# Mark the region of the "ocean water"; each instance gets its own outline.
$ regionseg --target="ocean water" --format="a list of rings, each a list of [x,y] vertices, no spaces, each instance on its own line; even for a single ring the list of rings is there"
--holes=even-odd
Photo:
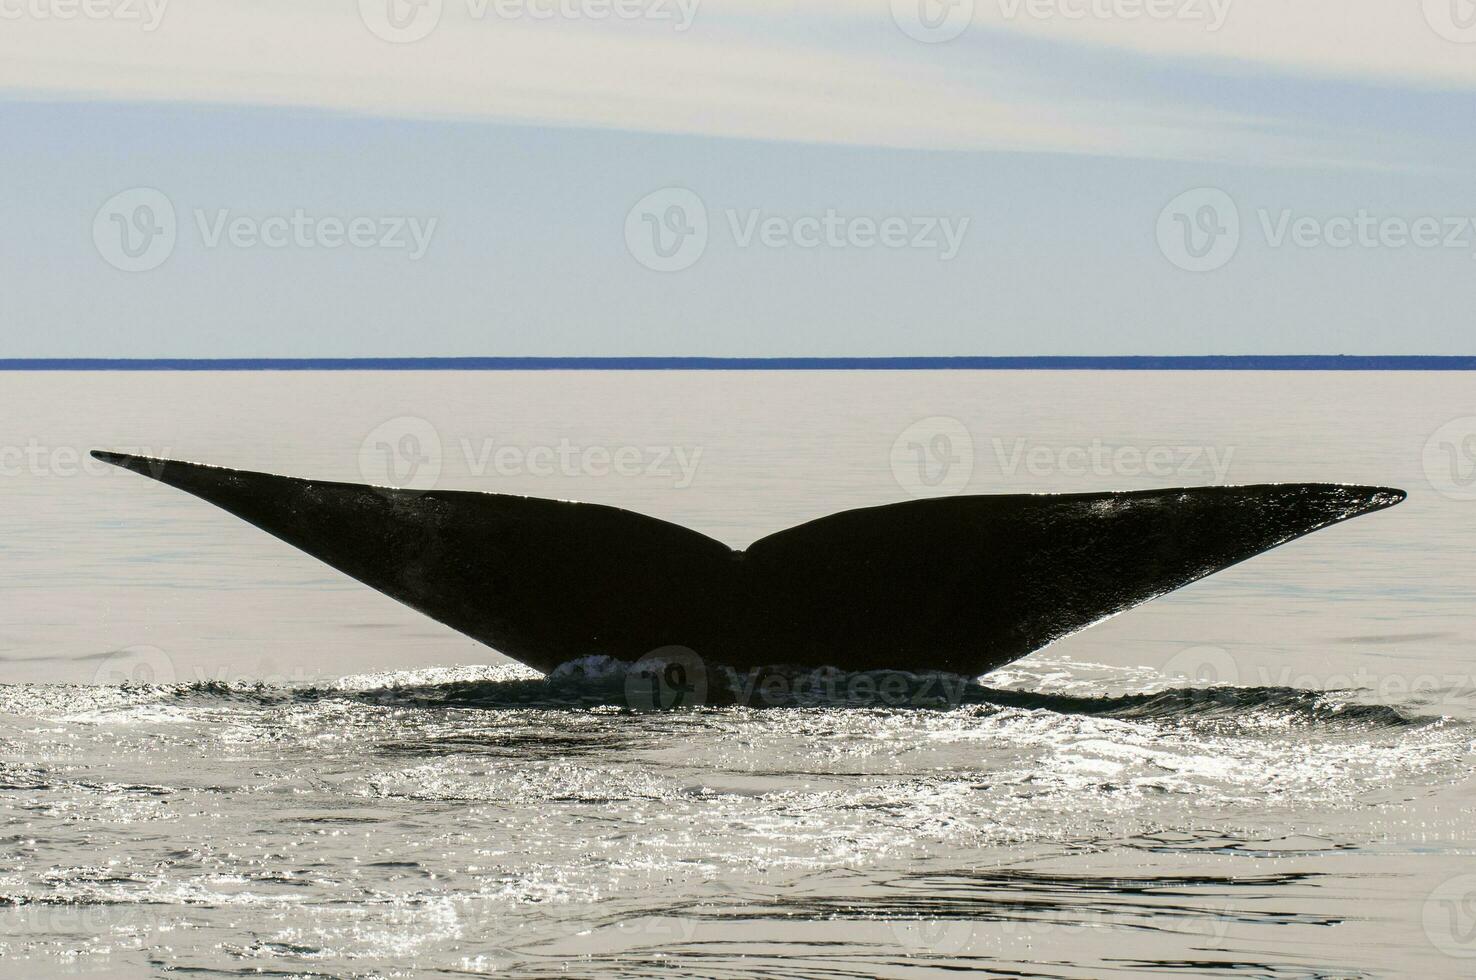
[[[1045,976],[1464,977],[1476,963],[1476,385],[1466,374],[1026,372],[4,374],[0,384],[0,976],[439,976],[802,977]],[[831,698],[799,671],[770,674],[767,695],[667,711],[631,710],[632,672],[596,655],[546,679],[363,587],[203,503],[133,475],[82,461],[100,447],[322,478],[525,493],[615,504],[685,524],[735,545],[831,511],[947,492],[1061,492],[1224,483],[1327,481],[1402,486],[1403,505],[1317,533],[1092,628],[983,678],[829,676]]]

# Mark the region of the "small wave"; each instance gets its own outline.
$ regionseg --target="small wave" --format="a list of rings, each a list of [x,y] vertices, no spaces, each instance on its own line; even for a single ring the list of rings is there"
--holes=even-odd
[[[352,678],[324,687],[288,687],[201,682],[156,690],[160,695],[180,701],[203,700],[265,706],[338,700],[393,707],[570,710],[614,709],[833,708],[897,710],[944,710],[964,707],[1012,709],[1145,722],[1242,720],[1251,716],[1262,723],[1390,728],[1420,726],[1441,720],[1387,705],[1360,701],[1356,692],[1323,691],[1281,687],[1185,687],[1148,692],[1098,696],[991,687],[957,675],[895,671],[848,671],[780,666],[740,670],[720,666],[708,668],[700,679],[687,677],[686,697],[664,700],[647,689],[653,676],[609,657],[592,657],[566,664],[546,677],[521,666],[407,672]]]
[[[1319,691],[1282,687],[1223,687],[1179,688],[1147,693],[1094,697],[978,687],[969,692],[979,703],[1124,720],[1159,720],[1181,718],[1237,718],[1252,714],[1311,724],[1344,724],[1368,727],[1409,727],[1432,723],[1440,719],[1410,714],[1392,706],[1359,702],[1349,699],[1349,692]]]

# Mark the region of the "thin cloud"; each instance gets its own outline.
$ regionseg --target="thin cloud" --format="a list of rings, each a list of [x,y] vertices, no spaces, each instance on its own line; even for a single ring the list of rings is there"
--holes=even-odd
[[[390,117],[464,118],[776,140],[934,149],[986,149],[1257,162],[1393,166],[1410,164],[1361,134],[1288,123],[1283,106],[1217,106],[1141,77],[1148,70],[1187,78],[1256,64],[1313,78],[1338,77],[1441,88],[1469,86],[1476,72],[1476,45],[1455,44],[1434,30],[1418,5],[1368,0],[1173,0],[1202,6],[1213,22],[1072,16],[1072,12],[1145,0],[997,0],[952,0],[971,16],[944,44],[915,39],[907,3],[943,0],[896,0],[893,6],[833,0],[803,10],[777,0],[739,0],[694,7],[663,0],[666,15],[624,20],[536,19],[493,1],[443,0],[430,31],[408,44],[385,40],[380,6],[405,0],[296,4],[194,0],[157,9],[157,29],[119,20],[12,20],[0,32],[0,89],[15,95],[127,101],[176,101],[322,108]]]

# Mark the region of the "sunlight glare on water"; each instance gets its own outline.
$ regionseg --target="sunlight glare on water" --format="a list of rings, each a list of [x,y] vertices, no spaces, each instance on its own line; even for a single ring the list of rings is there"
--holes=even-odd
[[[1212,482],[1210,471],[1079,473],[1009,463],[1012,445],[1215,446],[1231,483],[1320,479],[1405,486],[1409,502],[1283,548],[1098,626],[921,706],[796,698],[778,707],[731,696],[680,711],[631,711],[624,666],[594,659],[547,680],[346,579],[210,507],[132,476],[27,472],[7,477],[2,548],[8,613],[0,632],[0,972],[26,977],[136,975],[347,977],[445,976],[918,977],[971,969],[1011,976],[1461,976],[1473,953],[1465,876],[1474,873],[1472,583],[1476,507],[1433,484],[1420,455],[1431,433],[1471,408],[1462,378],[1377,375],[1061,374],[545,375],[156,376],[10,377],[33,414],[5,419],[7,444],[150,446],[179,458],[364,482],[360,446],[387,419],[429,419],[441,443],[439,485],[603,501],[678,521],[737,545],[821,513],[907,497],[888,455],[898,434],[925,418],[953,417],[971,434],[969,492],[1093,490]],[[702,447],[697,477],[475,473],[460,443]]]

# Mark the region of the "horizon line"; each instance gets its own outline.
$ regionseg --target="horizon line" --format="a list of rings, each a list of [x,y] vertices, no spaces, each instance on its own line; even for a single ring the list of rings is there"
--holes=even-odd
[[[1169,371],[1222,370],[1285,371],[1476,371],[1476,355],[1310,355],[909,356],[843,357],[644,356],[628,357],[583,356],[344,357],[128,358],[0,358],[0,371],[242,371],[451,370],[476,371],[605,370],[1106,370]]]

